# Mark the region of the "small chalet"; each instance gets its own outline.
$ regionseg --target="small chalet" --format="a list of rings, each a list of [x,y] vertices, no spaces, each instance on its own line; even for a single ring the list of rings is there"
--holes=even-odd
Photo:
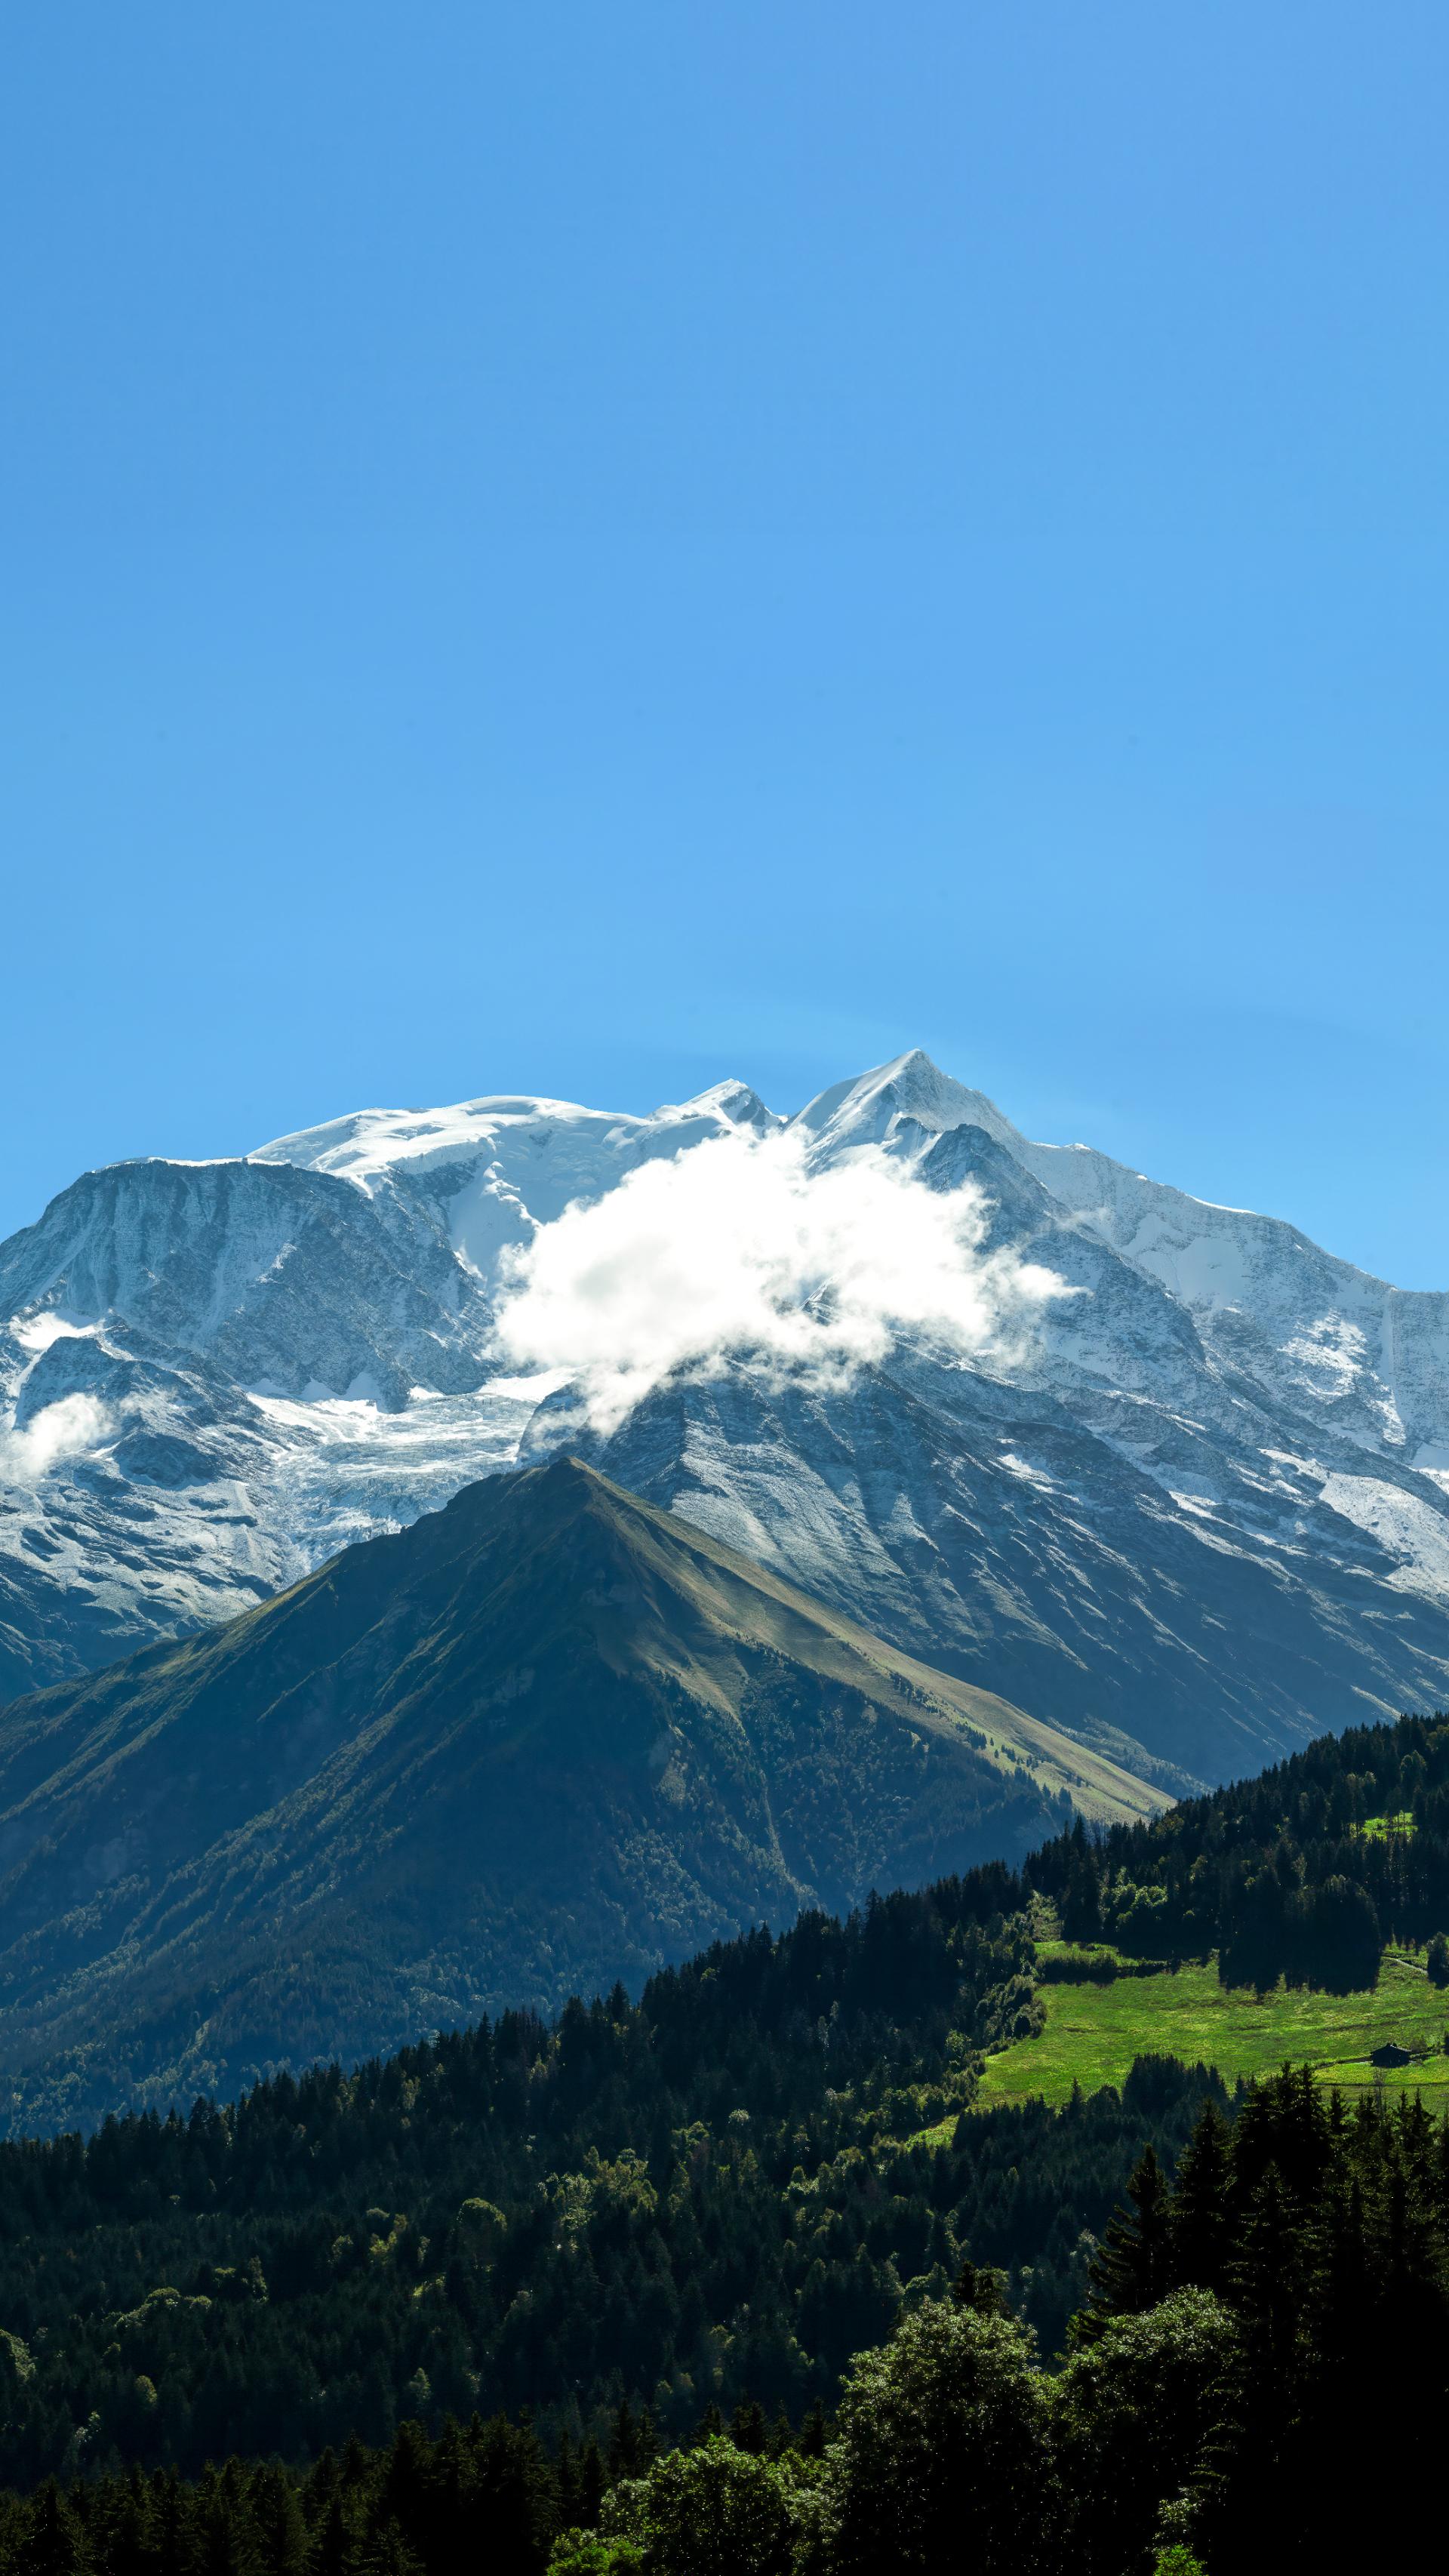
[[[1386,2041],[1372,2052],[1369,2061],[1376,2068],[1400,2068],[1412,2063],[1412,2052],[1396,2042]]]

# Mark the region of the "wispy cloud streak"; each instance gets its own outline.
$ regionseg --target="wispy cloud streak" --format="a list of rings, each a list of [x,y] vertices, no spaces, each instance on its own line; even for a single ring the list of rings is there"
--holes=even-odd
[[[39,1411],[22,1430],[0,1427],[0,1484],[32,1487],[49,1469],[65,1459],[95,1449],[114,1428],[105,1407],[92,1395],[77,1392],[67,1395]]]

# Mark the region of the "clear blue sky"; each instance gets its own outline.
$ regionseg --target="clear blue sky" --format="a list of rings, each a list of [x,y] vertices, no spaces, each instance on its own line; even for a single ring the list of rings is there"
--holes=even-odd
[[[919,1042],[1039,1135],[1086,1138],[1204,1195],[1264,1204],[1405,1284],[1449,1286],[1449,489],[1449,22],[1441,3],[906,0],[492,0],[248,0],[247,7],[75,0],[9,12],[0,48],[0,1234],[86,1165],[128,1153],[224,1153],[353,1106],[528,1088],[640,1107],[736,1072],[788,1107],[828,1080]]]

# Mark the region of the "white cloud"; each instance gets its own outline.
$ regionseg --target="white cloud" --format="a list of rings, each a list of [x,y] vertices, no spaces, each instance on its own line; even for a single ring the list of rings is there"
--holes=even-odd
[[[574,1206],[505,1256],[497,1335],[500,1358],[522,1367],[565,1370],[575,1380],[592,1424],[607,1432],[649,1390],[675,1371],[709,1375],[731,1354],[748,1355],[770,1370],[842,1384],[860,1367],[884,1359],[903,1332],[964,1356],[982,1355],[1018,1335],[1047,1300],[1071,1292],[1051,1273],[1003,1251],[984,1252],[985,1202],[972,1182],[946,1194],[932,1191],[875,1148],[822,1171],[810,1172],[798,1136],[712,1138],[670,1160],[647,1161],[593,1206]]]
[[[0,1482],[30,1486],[61,1460],[96,1448],[113,1427],[106,1409],[94,1396],[77,1391],[41,1409],[23,1430],[0,1430]]]
[[[32,1353],[38,1355],[52,1346],[56,1340],[66,1338],[90,1338],[96,1336],[98,1326],[77,1324],[50,1310],[28,1317],[13,1317],[8,1328],[13,1338]]]

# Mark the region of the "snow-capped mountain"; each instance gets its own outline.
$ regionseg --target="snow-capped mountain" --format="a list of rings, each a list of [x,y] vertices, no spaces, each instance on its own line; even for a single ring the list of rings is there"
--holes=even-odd
[[[1225,1776],[1308,1732],[1381,1708],[1449,1701],[1449,1298],[1393,1290],[1268,1217],[1203,1204],[1082,1147],[1031,1143],[988,1101],[915,1054],[829,1090],[787,1121],[736,1083],[640,1118],[536,1099],[490,1098],[431,1112],[365,1111],[217,1163],[132,1162],[82,1177],[0,1253],[0,1696],[91,1666],[161,1634],[234,1614],[354,1538],[412,1520],[469,1481],[559,1444],[590,1445],[612,1474],[902,1644],[1109,1749],[1146,1751],[1165,1776]],[[903,1329],[885,1354],[830,1382],[734,1354],[656,1385],[607,1439],[587,1433],[558,1371],[520,1376],[495,1344],[501,1269],[573,1206],[601,1203],[644,1166],[712,1139],[794,1137],[812,1174],[883,1158],[935,1192],[975,1182],[989,1208],[985,1250],[1044,1266],[1064,1287],[1017,1337],[972,1355]]]

